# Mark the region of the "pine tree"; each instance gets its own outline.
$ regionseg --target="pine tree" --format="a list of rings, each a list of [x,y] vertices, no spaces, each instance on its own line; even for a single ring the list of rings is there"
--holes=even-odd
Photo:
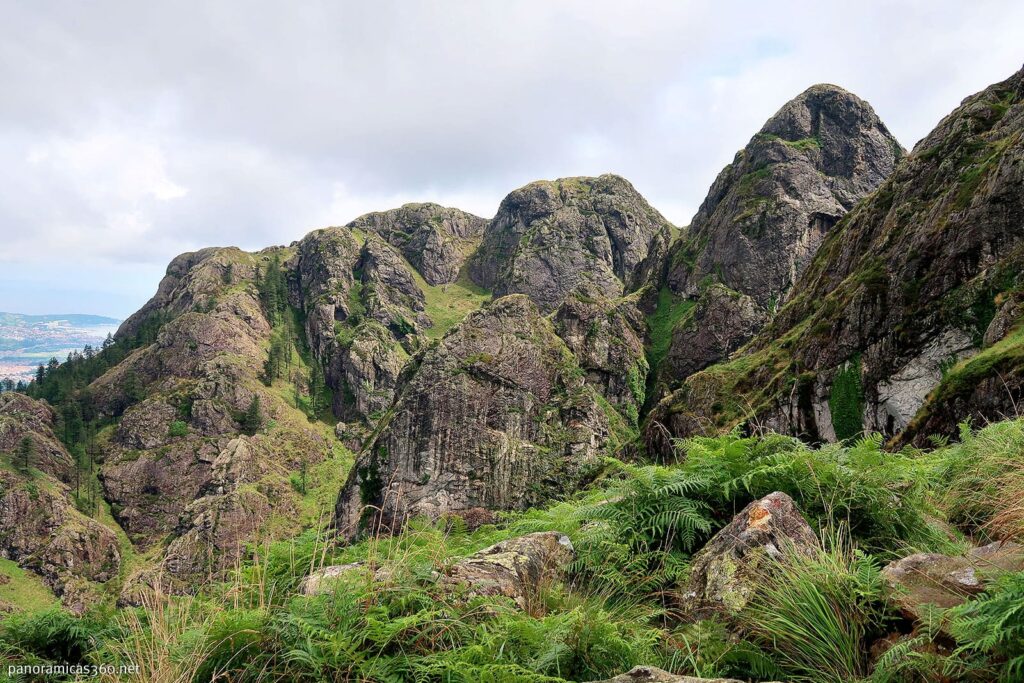
[[[250,436],[256,434],[262,426],[263,421],[260,404],[260,400],[258,396],[254,396],[247,409],[243,415],[240,421],[241,430]]]
[[[31,457],[35,454],[35,447],[33,441],[29,436],[24,436],[19,443],[17,453],[17,459],[23,470],[28,471]]]

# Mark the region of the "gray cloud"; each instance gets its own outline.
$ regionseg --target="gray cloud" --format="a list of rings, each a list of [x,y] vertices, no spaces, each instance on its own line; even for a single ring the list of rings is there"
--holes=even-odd
[[[0,49],[0,239],[6,279],[0,281],[0,309],[50,307],[53,300],[34,297],[18,273],[52,270],[56,279],[81,281],[83,294],[68,301],[80,310],[124,314],[151,294],[165,261],[180,251],[211,243],[251,248],[291,241],[314,227],[345,222],[360,213],[413,200],[435,200],[490,216],[506,192],[535,178],[616,172],[628,177],[671,221],[687,223],[717,172],[781,104],[814,82],[833,81],[868,99],[904,144],[910,147],[965,96],[1020,68],[1024,5],[1013,1],[820,3],[547,1],[511,2],[393,2],[3,3]],[[150,288],[139,288],[141,271],[152,273]]]

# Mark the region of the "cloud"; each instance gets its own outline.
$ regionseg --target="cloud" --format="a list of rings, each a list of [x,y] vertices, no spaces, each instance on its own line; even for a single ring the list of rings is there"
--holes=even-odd
[[[868,99],[902,142],[909,147],[964,97],[1020,68],[1019,27],[1024,24],[1024,5],[1009,0],[845,3],[663,2],[625,3],[608,0],[529,0],[511,3],[405,1],[272,3],[268,2],[6,2],[0,38],[0,233],[0,263],[54,270],[55,277],[81,277],[84,289],[94,289],[96,273],[125,288],[139,305],[152,292],[157,274],[175,253],[214,243],[254,248],[295,240],[310,229],[409,201],[432,200],[491,216],[505,193],[536,178],[616,172],[628,177],[669,220],[686,224],[719,170],[779,106],[814,82],[833,81]],[[138,292],[138,272],[125,266],[150,268],[155,281]]]

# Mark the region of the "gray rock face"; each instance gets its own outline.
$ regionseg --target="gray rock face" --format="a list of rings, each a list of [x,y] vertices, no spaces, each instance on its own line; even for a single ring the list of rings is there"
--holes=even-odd
[[[31,441],[33,453],[29,461],[29,466],[38,469],[51,476],[66,483],[73,482],[75,464],[73,459],[52,431],[56,416],[52,408],[45,402],[34,400],[21,393],[6,392],[0,395],[0,453],[16,454],[21,441],[26,437]]]
[[[652,413],[650,424],[676,437],[702,432],[726,430],[751,417],[775,430],[815,441],[856,436],[864,429],[878,429],[896,444],[928,445],[930,435],[956,436],[958,423],[970,417],[976,425],[1014,413],[1024,397],[1024,363],[1017,349],[1020,322],[1012,320],[1015,296],[1024,262],[1024,140],[1024,75],[1023,71],[966,99],[928,135],[877,190],[861,202],[832,230],[795,286],[786,304],[737,358],[691,376]],[[830,412],[835,405],[845,406],[841,420]],[[845,393],[849,401],[832,400]]]
[[[298,245],[298,254],[291,266],[296,272],[301,296],[297,303],[306,310],[306,333],[315,354],[324,369],[326,382],[334,394],[334,414],[345,421],[371,424],[393,402],[398,376],[408,357],[408,352],[419,345],[418,331],[432,324],[425,314],[424,295],[401,255],[378,235],[372,234],[361,244],[350,228],[328,228],[308,234]]]
[[[349,223],[348,227],[375,232],[404,255],[430,285],[438,285],[453,282],[458,278],[462,265],[478,244],[487,224],[487,220],[453,208],[447,208],[431,203],[407,204],[397,209],[367,214]]]
[[[671,237],[671,226],[627,181],[613,174],[594,178],[574,178],[532,183],[511,193],[503,200],[495,217],[487,226],[480,247],[468,263],[470,276],[479,285],[494,292],[496,297],[517,293],[527,294],[545,313],[555,310],[572,291],[585,284],[595,286],[606,298],[614,298],[635,290],[660,268]]]
[[[662,377],[671,385],[672,380],[687,377],[727,357],[753,337],[767,321],[769,315],[749,296],[733,291],[721,284],[713,284],[702,293],[695,306],[674,329],[669,351],[660,369]]]
[[[551,317],[555,329],[587,374],[587,382],[635,425],[645,397],[645,384],[649,369],[645,354],[643,332],[646,326],[643,315],[637,307],[633,297],[614,300],[605,299],[590,287],[569,296]]]
[[[720,531],[692,558],[690,581],[686,590],[686,598],[692,611],[699,614],[709,612],[733,617],[745,606],[755,591],[769,560],[784,558],[784,552],[813,553],[820,548],[819,540],[798,510],[790,497],[779,491],[749,504],[724,528]]]
[[[570,352],[531,302],[524,296],[509,296],[475,312],[424,355],[418,370],[407,383],[376,438],[363,450],[338,499],[335,522],[341,532],[351,538],[362,529],[399,529],[409,516],[424,515],[432,518],[476,509],[523,509],[577,483],[609,440],[608,420]]]
[[[862,198],[877,188],[891,173],[904,152],[868,104],[845,90],[831,85],[815,85],[785,105],[718,176],[685,235],[673,250],[668,282],[676,292],[696,299],[703,283],[714,280],[754,299],[759,306],[771,309],[779,304],[808,264],[832,226]]]

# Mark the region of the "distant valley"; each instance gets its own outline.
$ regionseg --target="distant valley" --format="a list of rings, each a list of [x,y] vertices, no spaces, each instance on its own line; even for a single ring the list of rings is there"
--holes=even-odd
[[[121,321],[109,317],[80,314],[29,315],[0,312],[0,379],[25,380],[31,379],[39,363],[46,364],[52,356],[63,362],[72,350],[80,350],[86,345],[99,346],[108,334],[115,332]]]

